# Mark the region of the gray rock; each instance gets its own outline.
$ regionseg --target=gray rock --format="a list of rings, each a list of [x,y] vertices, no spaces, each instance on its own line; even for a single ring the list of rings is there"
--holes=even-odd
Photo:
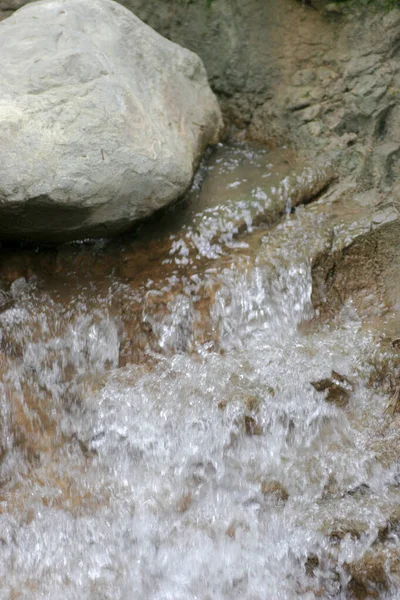
[[[205,68],[197,55],[163,38],[125,8],[111,0],[54,0],[35,2],[24,7],[0,24],[0,239],[64,240],[92,236],[105,236],[126,229],[136,220],[147,216],[181,196],[188,188],[201,155],[208,143],[216,142],[222,127],[221,114],[216,100],[208,85]]]
[[[343,3],[343,15],[328,11],[342,6],[338,3],[324,11],[330,0],[311,0],[307,2],[289,0],[161,0],[118,0],[166,37],[199,54],[206,66],[212,88],[218,96],[225,118],[228,132],[241,138],[246,134],[252,139],[267,142],[270,146],[293,145],[308,155],[318,155],[322,148],[329,150],[339,148],[343,150],[342,171],[356,176],[362,185],[375,185],[380,158],[374,150],[375,145],[399,140],[392,126],[400,94],[399,50],[400,46],[400,10],[376,11],[368,7],[358,10],[362,3]],[[342,136],[355,136],[351,144],[343,144]],[[320,113],[313,115],[315,105],[321,105]],[[0,2],[20,2],[26,0],[0,0]]]

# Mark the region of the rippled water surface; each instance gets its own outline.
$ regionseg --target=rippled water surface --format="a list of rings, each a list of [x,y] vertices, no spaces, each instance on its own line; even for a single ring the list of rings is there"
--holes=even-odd
[[[219,149],[201,169],[186,203],[163,215],[130,239],[54,249],[3,250],[0,328],[1,334],[0,597],[109,600],[284,599],[348,598],[350,576],[346,565],[362,558],[399,502],[399,472],[396,460],[383,460],[372,443],[385,413],[388,398],[367,385],[376,351],[376,332],[365,324],[349,300],[331,323],[313,323],[311,264],[291,243],[290,228],[297,225],[296,214],[284,217],[279,227],[287,235],[287,245],[272,251],[265,224],[254,225],[254,210],[264,216],[280,193],[285,207],[291,196],[284,181],[293,165],[290,152],[275,155],[246,145]],[[343,403],[331,402],[311,384],[330,377],[333,370],[342,377]],[[397,591],[395,578],[388,590],[378,590],[380,597]],[[387,547],[397,546],[397,534],[393,530]]]

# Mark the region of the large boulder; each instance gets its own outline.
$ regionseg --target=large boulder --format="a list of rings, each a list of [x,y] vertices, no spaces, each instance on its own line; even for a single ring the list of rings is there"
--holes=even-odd
[[[45,0],[26,5],[0,24],[0,240],[21,239],[55,241],[94,236],[106,236],[126,229],[136,220],[147,216],[183,195],[188,188],[202,153],[207,145],[217,141],[222,125],[219,106],[208,85],[205,68],[197,55],[163,38],[125,8],[111,0]]]

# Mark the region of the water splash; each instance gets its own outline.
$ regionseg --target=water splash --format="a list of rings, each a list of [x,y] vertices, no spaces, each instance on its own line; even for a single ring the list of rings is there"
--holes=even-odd
[[[285,599],[346,598],[350,576],[346,564],[361,558],[374,545],[380,528],[398,499],[394,468],[378,461],[368,442],[387,401],[365,385],[368,375],[367,360],[374,348],[374,335],[365,329],[350,302],[344,307],[335,324],[306,329],[313,314],[311,301],[312,283],[310,263],[294,251],[290,233],[293,222],[285,221],[280,227],[288,232],[288,245],[265,251],[268,241],[244,257],[212,260],[198,261],[199,269],[183,262],[172,276],[137,288],[113,280],[104,296],[77,294],[68,306],[40,288],[40,282],[13,287],[15,304],[0,314],[3,380],[1,392],[0,598],[111,599]],[[118,367],[122,333],[121,305],[149,330],[155,341],[144,348],[150,361]],[[333,369],[355,382],[347,410],[336,406],[309,383],[328,377]],[[239,164],[237,155],[225,168],[234,176]],[[180,259],[186,258],[184,242],[176,246]],[[209,332],[207,340],[198,335],[205,321]],[[256,201],[265,201],[256,188]]]

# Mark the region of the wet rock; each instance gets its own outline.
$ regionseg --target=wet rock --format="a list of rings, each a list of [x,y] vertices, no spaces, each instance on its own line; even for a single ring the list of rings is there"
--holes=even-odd
[[[347,536],[354,540],[358,540],[367,531],[368,527],[364,522],[352,520],[335,520],[332,522],[328,522],[322,527],[321,532],[322,533],[329,538],[329,540],[335,544],[337,544]]]
[[[32,239],[53,241],[93,236],[102,237],[126,229],[133,223],[183,195],[190,185],[196,167],[207,144],[217,141],[222,125],[218,104],[208,85],[206,73],[199,57],[161,37],[124,8],[111,0],[57,0],[50,2],[33,2],[0,23],[0,95],[2,99],[0,106],[0,237],[4,239]]]
[[[183,513],[188,511],[192,502],[192,495],[190,491],[182,495],[179,501],[177,507],[178,512],[179,512]]]
[[[386,414],[394,417],[400,413],[400,362],[397,347],[397,339],[390,341],[390,346],[384,343],[371,365],[372,369],[368,382],[368,386],[390,396],[385,411]],[[396,422],[393,419],[393,424]]]
[[[350,581],[348,585],[348,589],[351,595],[350,597],[359,600],[364,600],[371,598],[380,598],[382,594],[388,590],[390,586],[390,577],[394,574],[398,576],[400,573],[400,552],[398,548],[394,548],[386,549],[382,547],[374,551],[370,550],[358,561],[345,565],[346,569],[350,576]]]
[[[258,412],[260,408],[262,401],[260,397],[258,396],[248,396],[245,400],[245,405],[248,410],[252,412]]]
[[[343,408],[347,406],[350,396],[350,390],[352,390],[352,385],[350,381],[347,377],[341,375],[333,370],[331,378],[327,378],[310,383],[319,392],[327,392],[325,399],[328,402],[332,403],[341,408]]]
[[[247,532],[249,531],[249,527],[243,522],[237,520],[233,520],[230,524],[226,530],[226,535],[230,538],[236,538],[237,535],[240,531]]]
[[[397,536],[400,530],[400,506],[396,506],[390,513],[385,524],[379,528],[377,539],[377,543],[381,543],[386,542],[395,536],[397,541]]]
[[[15,302],[15,301],[11,294],[7,292],[0,290],[0,313],[4,312],[13,306],[14,306]]]
[[[385,411],[387,414],[394,415],[400,413],[400,382],[395,382],[394,387],[394,391],[387,406]]]
[[[347,377],[341,374],[334,370],[332,370],[332,378],[337,381],[338,381],[342,384],[345,385],[352,390],[353,388],[353,384],[351,380]]]
[[[354,540],[355,539],[360,539],[362,531],[361,533],[357,528],[344,526],[337,529],[333,529],[329,534],[329,537],[332,542],[337,543],[344,539],[347,536]]]
[[[396,337],[398,338],[394,338],[391,342],[391,345],[394,349],[399,350],[400,350],[400,337]]]
[[[257,435],[262,435],[263,431],[261,425],[257,422],[255,418],[247,414],[244,418],[244,422],[245,430],[246,434],[250,436]]]
[[[273,498],[278,501],[282,502],[286,502],[290,496],[284,486],[275,480],[264,480],[261,484],[261,491],[264,496]]]
[[[0,453],[9,452],[12,447],[16,447],[29,465],[38,465],[42,455],[53,452],[55,448],[64,441],[62,435],[56,436],[57,425],[55,415],[57,411],[48,410],[52,400],[50,394],[42,391],[40,399],[23,376],[20,385],[9,384],[6,397],[10,407],[9,413],[2,423],[3,434],[2,439],[3,444],[0,448]],[[4,370],[9,365],[5,362],[3,366]]]
[[[325,398],[327,402],[330,402],[341,408],[347,407],[349,399],[349,392],[339,385],[333,383],[329,388],[328,393]]]
[[[319,564],[319,559],[317,555],[315,554],[310,554],[307,558],[306,562],[305,563],[305,569],[307,576],[312,577],[313,577],[316,569],[318,568]]]
[[[376,429],[369,445],[369,447],[374,453],[378,461],[386,467],[391,467],[400,464],[400,415],[398,412],[390,414],[389,418],[382,425]],[[399,472],[397,467],[394,476],[394,483],[397,487],[400,482]]]
[[[357,486],[346,491],[343,495],[344,496],[351,496],[357,498],[363,497],[364,496],[370,492],[370,487],[366,484],[362,484]]]
[[[367,495],[370,491],[370,487],[366,484],[361,484],[356,486],[349,489],[344,489],[339,484],[336,478],[333,474],[330,474],[326,483],[324,486],[323,491],[321,498],[323,499],[334,498],[344,498],[348,496],[359,499]]]

